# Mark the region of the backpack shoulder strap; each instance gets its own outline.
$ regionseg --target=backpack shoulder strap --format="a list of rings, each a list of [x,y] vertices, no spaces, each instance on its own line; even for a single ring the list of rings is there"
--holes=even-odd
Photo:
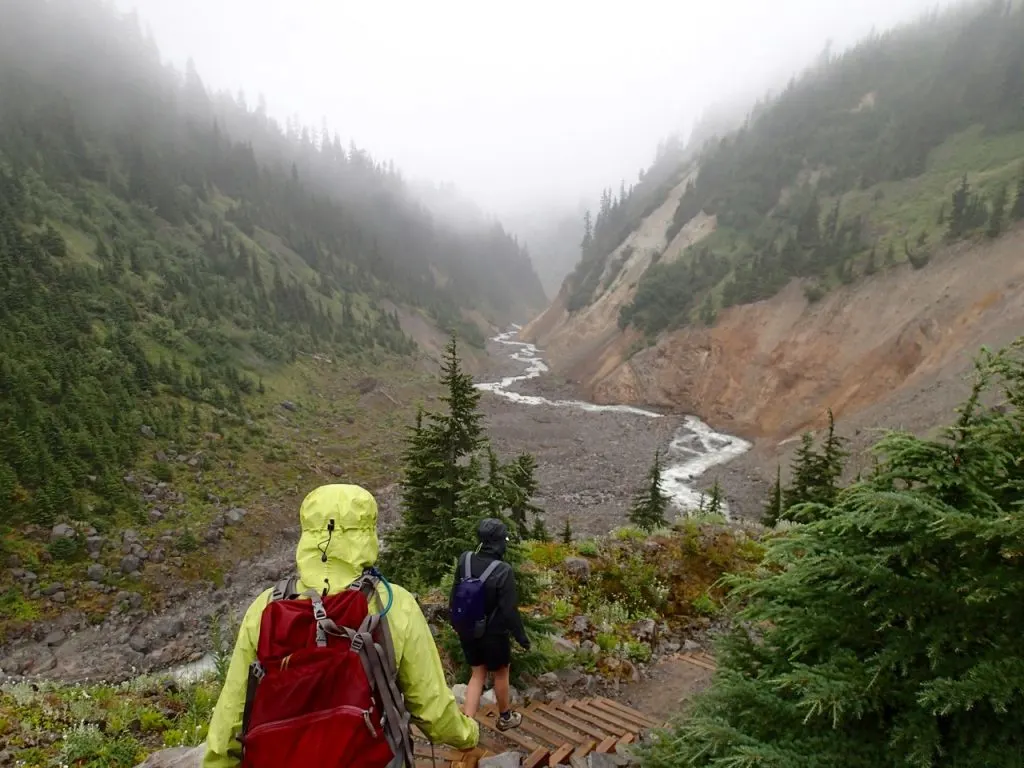
[[[499,566],[503,564],[503,561],[499,560],[493,560],[487,567],[482,574],[479,581],[486,582],[489,577],[497,570]]]
[[[468,580],[472,578],[472,551],[468,551],[463,554],[463,580]]]
[[[297,584],[298,580],[297,576],[293,575],[280,581],[273,587],[269,600],[271,602],[283,599],[294,599],[298,597],[297,588]]]

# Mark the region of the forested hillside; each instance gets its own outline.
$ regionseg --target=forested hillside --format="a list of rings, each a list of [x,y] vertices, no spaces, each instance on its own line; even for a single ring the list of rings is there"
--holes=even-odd
[[[149,497],[177,498],[151,484],[172,479],[178,455],[199,488],[218,449],[229,467],[254,452],[277,461],[294,446],[273,441],[258,418],[270,396],[291,395],[317,364],[325,381],[350,382],[355,373],[405,371],[417,345],[402,330],[401,316],[421,315],[442,332],[454,332],[481,346],[487,324],[521,320],[543,303],[543,290],[523,248],[498,225],[454,229],[436,221],[407,189],[398,171],[328,132],[290,124],[284,130],[268,117],[265,104],[248,107],[243,96],[212,95],[191,65],[183,76],[162,64],[157,47],[133,16],[121,17],[94,0],[6,0],[0,32],[0,542],[30,569],[84,555],[85,536],[163,517],[165,507],[145,517],[138,485],[149,479]],[[45,545],[53,523],[67,519],[84,523],[47,553],[20,538],[26,524],[38,524]],[[20,598],[8,591],[2,613],[13,614]],[[219,499],[241,498],[219,478]],[[357,479],[363,467],[349,466],[345,475]],[[125,477],[136,466],[144,475]]]
[[[793,278],[803,278],[812,302],[839,283],[848,284],[907,260],[920,269],[943,243],[965,238],[998,237],[1024,209],[1024,8],[1007,0],[988,0],[929,17],[869,39],[838,56],[826,54],[775,98],[758,105],[740,130],[693,149],[699,170],[687,185],[665,237],[666,244],[701,213],[714,218],[715,232],[679,253],[656,256],[620,315],[620,327],[636,327],[647,334],[696,323],[711,324],[720,309],[772,297]],[[635,215],[622,215],[633,203],[613,197],[605,201],[570,284],[569,313],[587,306],[614,280],[617,265],[604,262],[636,221]],[[691,170],[687,152],[662,189],[683,181]],[[639,208],[648,212],[668,197],[663,192]]]

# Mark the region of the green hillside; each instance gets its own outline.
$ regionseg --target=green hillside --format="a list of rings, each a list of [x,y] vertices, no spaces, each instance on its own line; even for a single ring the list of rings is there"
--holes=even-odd
[[[478,318],[497,324],[525,319],[545,298],[525,251],[499,225],[454,231],[433,220],[393,168],[328,134],[294,126],[283,130],[267,117],[265,105],[248,109],[241,98],[210,94],[191,65],[183,77],[161,63],[158,51],[131,16],[122,18],[92,0],[15,0],[6,4],[0,32],[0,481],[0,556],[40,577],[38,583],[16,583],[6,570],[0,576],[0,618],[30,618],[40,615],[37,589],[51,579],[84,580],[88,532],[117,542],[117,532],[128,525],[175,540],[170,552],[188,561],[208,520],[233,504],[302,492],[315,474],[366,483],[387,481],[396,456],[394,437],[428,384],[411,361],[417,345],[402,331],[399,312],[420,316],[481,346],[484,336]],[[52,525],[73,521],[75,536],[50,538]],[[195,573],[217,571],[216,558],[195,558]],[[116,583],[120,552],[103,553]],[[152,490],[160,482],[170,483],[171,492]]]
[[[966,238],[996,237],[1024,213],[1024,11],[1018,4],[995,0],[934,14],[894,31],[873,37],[838,56],[825,56],[774,99],[758,105],[740,130],[705,144],[698,155],[699,174],[686,190],[667,235],[669,240],[700,212],[717,216],[717,232],[670,263],[654,264],[641,281],[634,301],[622,309],[619,325],[636,327],[650,334],[696,322],[712,323],[718,309],[771,297],[794,278],[806,278],[808,296],[814,300],[835,284],[851,282],[908,259],[920,268],[941,243]]]

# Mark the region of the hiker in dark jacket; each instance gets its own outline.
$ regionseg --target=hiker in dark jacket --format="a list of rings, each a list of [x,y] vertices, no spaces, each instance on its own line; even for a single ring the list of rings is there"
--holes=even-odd
[[[519,612],[515,575],[510,564],[499,562],[484,584],[487,625],[481,638],[459,637],[465,658],[473,672],[467,688],[464,712],[468,717],[475,717],[489,671],[494,676],[494,689],[500,715],[497,726],[500,731],[521,725],[522,715],[511,710],[509,697],[511,650],[511,636],[527,651],[530,647]],[[470,571],[473,578],[480,578],[492,562],[503,560],[507,548],[508,528],[498,519],[485,519],[479,524],[477,534],[481,545],[476,553],[463,553],[457,566],[452,592],[454,599],[455,589],[465,575],[465,559],[470,557]]]

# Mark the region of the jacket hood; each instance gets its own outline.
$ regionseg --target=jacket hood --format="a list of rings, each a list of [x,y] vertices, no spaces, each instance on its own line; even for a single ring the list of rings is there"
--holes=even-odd
[[[320,487],[308,494],[300,508],[301,533],[296,553],[296,562],[299,575],[305,587],[321,590],[327,586],[332,593],[345,588],[359,577],[365,569],[376,563],[379,549],[377,530],[378,509],[375,499],[367,490],[355,485],[333,484]]]
[[[508,528],[502,521],[494,518],[488,518],[481,521],[477,530],[478,539],[481,543],[480,554],[499,559],[503,558],[507,550]]]

